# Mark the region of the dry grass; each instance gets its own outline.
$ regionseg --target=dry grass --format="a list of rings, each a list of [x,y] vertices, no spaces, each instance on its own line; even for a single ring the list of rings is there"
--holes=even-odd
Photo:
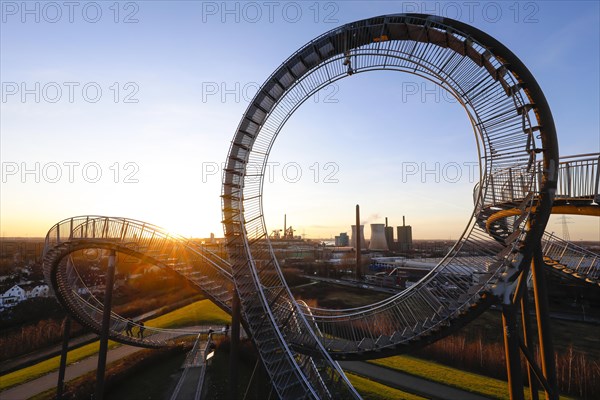
[[[391,369],[400,371],[449,386],[455,387],[459,389],[483,395],[489,398],[503,400],[509,400],[509,396],[506,381],[488,377],[427,361],[408,356],[396,356],[392,357],[369,361],[374,364],[380,365]],[[528,391],[526,392],[526,399],[530,399]],[[544,398],[542,393],[539,398]],[[561,396],[562,400],[567,398]]]
[[[107,390],[114,385],[122,381],[136,372],[152,364],[188,349],[190,347],[179,346],[177,347],[154,350],[141,350],[128,356],[115,361],[107,365],[106,374],[106,388]],[[69,381],[65,385],[65,391],[63,395],[63,399],[70,400],[89,398],[94,395],[96,372],[92,371],[81,376]],[[50,400],[55,398],[56,394],[56,388],[52,388],[33,397],[31,400]]]
[[[56,319],[52,318],[41,320],[31,324],[27,324],[15,329],[3,333],[0,337],[0,360],[8,360],[61,342],[64,324],[64,319]],[[148,310],[159,309],[159,314],[165,313],[173,310],[173,306],[179,307],[183,304],[187,304],[205,298],[200,294],[194,292],[192,297],[182,300],[182,294],[177,292],[173,292],[160,296],[151,298],[147,297],[136,299],[130,303],[114,307],[113,311],[125,317],[132,317],[150,311]],[[71,327],[71,337],[75,337],[83,332],[83,328],[74,321]]]
[[[62,336],[64,320],[50,319],[45,319],[32,324],[22,326],[18,329],[3,333],[0,337],[0,360],[6,360],[35,351],[41,348],[60,342]],[[71,327],[72,336],[80,333],[82,329],[78,324],[73,323]]]
[[[10,373],[2,376],[0,380],[0,390],[2,390],[30,381],[55,370],[58,369],[60,361],[60,356],[56,356],[39,363]],[[71,364],[80,360],[96,354],[99,349],[99,341],[97,341],[69,351],[67,357],[67,364]],[[120,344],[109,340],[109,348],[114,348]]]
[[[147,326],[163,328],[169,328],[202,324],[215,324],[223,325],[230,322],[230,316],[224,312],[208,300],[201,300],[146,322]],[[58,369],[60,360],[60,356],[57,356],[28,367],[24,368],[2,376],[0,380],[0,391],[26,382]],[[93,355],[97,353],[99,348],[99,340],[68,352],[67,365],[82,359]],[[109,349],[120,345],[115,342],[109,341]]]
[[[468,338],[464,335],[460,334],[445,338],[430,345],[418,352],[418,354],[432,360],[438,361],[450,366],[483,374],[506,381],[505,353],[503,344],[495,342],[489,343],[480,335]],[[583,398],[600,398],[600,362],[589,355],[575,350],[570,345],[566,351],[557,351],[555,360],[557,368],[557,377],[559,389],[564,394],[573,395]],[[539,361],[539,351],[536,347],[534,353]],[[526,371],[524,358],[522,360],[522,370]]]

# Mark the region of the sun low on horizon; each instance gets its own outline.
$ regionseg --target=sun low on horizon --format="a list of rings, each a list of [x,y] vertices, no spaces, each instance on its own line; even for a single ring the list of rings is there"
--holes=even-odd
[[[191,1],[186,7],[166,9],[161,3],[142,2],[133,23],[113,22],[111,9],[94,25],[85,20],[30,23],[7,14],[2,24],[2,94],[0,130],[2,175],[0,235],[7,237],[43,237],[54,223],[76,215],[101,215],[132,218],[161,226],[184,237],[222,236],[221,179],[232,137],[243,113],[265,79],[295,49],[307,41],[346,22],[366,17],[360,2],[340,3],[333,18],[317,18],[309,7],[297,22],[281,21],[235,22],[202,13],[202,6]],[[266,168],[264,211],[268,232],[283,228],[284,215],[297,234],[309,238],[330,238],[349,230],[354,221],[354,205],[360,204],[365,224],[384,223],[387,216],[390,226],[400,226],[405,216],[417,239],[457,239],[465,228],[473,209],[473,189],[479,180],[477,147],[468,118],[452,96],[421,77],[388,72],[356,75],[331,83],[299,107],[280,133]],[[564,16],[560,4],[544,3],[535,24],[508,19],[501,25],[488,18],[464,14],[460,17],[506,43],[530,68],[543,89],[555,118],[563,156],[600,151],[597,91],[588,90],[598,85],[598,46],[586,46],[576,39],[595,36],[585,30],[598,25],[597,5],[576,1],[570,8],[572,22],[558,44],[551,33]],[[596,218],[579,216],[568,222],[571,238],[600,241],[600,227]],[[403,12],[396,2],[372,2],[369,15]],[[258,58],[251,47],[232,39],[242,37],[251,42],[270,45]],[[557,69],[571,77],[568,82],[555,78]],[[563,228],[551,220],[549,231]],[[206,40],[206,33],[221,40]],[[574,115],[572,98],[579,111]],[[575,65],[576,57],[585,57]]]

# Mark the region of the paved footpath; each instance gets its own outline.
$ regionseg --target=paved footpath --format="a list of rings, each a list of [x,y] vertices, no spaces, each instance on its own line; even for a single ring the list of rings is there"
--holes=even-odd
[[[461,390],[430,381],[407,374],[361,361],[345,361],[339,363],[344,370],[355,373],[394,388],[416,394],[430,399],[457,400],[488,400],[486,397]],[[24,400],[57,386],[58,370],[0,393],[0,400]],[[74,379],[88,372],[96,370],[98,357],[94,355],[67,366],[65,382]],[[139,348],[125,345],[108,350],[107,364],[142,350]]]
[[[23,355],[10,360],[4,361],[0,366],[0,374],[6,374],[19,369],[32,365],[61,354],[62,346],[60,343],[29,354]],[[94,333],[90,333],[69,339],[69,350],[72,350],[94,341],[98,340],[98,335]],[[132,319],[136,322],[144,321],[160,314],[161,309],[157,309],[145,313]]]
[[[0,400],[17,400],[26,399],[52,388],[56,387],[58,379],[58,370],[52,372],[33,380],[5,391],[0,392]],[[67,366],[65,373],[65,382],[78,377],[88,372],[96,370],[98,361],[98,356],[94,355]],[[109,350],[107,356],[107,364],[134,353],[142,350],[141,348],[125,345],[120,346]]]
[[[26,399],[52,388],[56,387],[58,380],[58,368],[57,370],[25,383],[0,392],[0,400],[17,400]],[[97,369],[98,357],[96,354],[79,361],[68,365],[65,372],[65,383],[84,374]],[[120,359],[142,350],[141,348],[127,345],[121,345],[118,347],[109,349],[107,353],[107,365],[112,362]],[[205,326],[194,326],[190,327],[186,327],[185,330],[199,331],[205,329]],[[172,333],[158,333],[154,337],[160,341],[162,335],[172,337]]]
[[[484,396],[461,390],[411,375],[376,365],[361,361],[343,361],[339,363],[345,371],[352,372],[388,386],[430,399],[451,400],[489,400],[489,398]]]
[[[29,354],[13,359],[2,362],[0,366],[0,374],[4,375],[9,373],[26,367],[56,356],[61,354],[62,344],[58,344],[44,349],[34,353]],[[69,340],[69,350],[75,349],[84,345],[98,340],[98,335],[94,333],[89,333]]]

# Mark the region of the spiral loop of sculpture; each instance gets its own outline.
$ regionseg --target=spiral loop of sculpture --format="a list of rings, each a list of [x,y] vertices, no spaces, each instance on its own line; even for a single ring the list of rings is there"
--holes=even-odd
[[[46,237],[44,270],[62,304],[81,322],[95,330],[99,330],[98,300],[88,295],[68,256],[77,250],[88,248],[110,249],[132,255],[182,275],[224,310],[231,311],[234,289],[240,299],[244,326],[254,342],[275,389],[280,398],[360,398],[335,360],[376,358],[394,354],[435,341],[476,317],[494,301],[506,302],[513,290],[517,276],[530,262],[534,249],[542,246],[548,263],[556,271],[598,284],[598,256],[544,233],[556,194],[559,200],[571,183],[564,164],[560,164],[554,123],[546,99],[531,73],[509,49],[487,34],[464,23],[431,15],[401,14],[371,18],[343,25],[319,36],[295,52],[265,81],[248,107],[236,131],[228,155],[222,190],[222,212],[229,259],[224,260],[182,237],[174,236],[155,226],[127,219],[93,216],[75,217],[55,224]],[[263,209],[264,174],[271,149],[288,119],[306,100],[333,81],[376,70],[391,70],[416,75],[434,82],[454,96],[471,122],[477,144],[481,175],[474,192],[474,209],[460,238],[442,261],[415,285],[380,302],[361,307],[339,310],[312,308],[295,300],[283,276],[268,238]],[[591,167],[590,179],[565,201],[598,210],[598,156],[593,155],[589,164],[579,159],[575,172]],[[149,339],[137,341],[122,336],[123,318],[112,315],[111,337],[124,342],[149,347],[170,344],[169,336],[154,343]],[[247,165],[263,165],[259,173],[247,171]]]

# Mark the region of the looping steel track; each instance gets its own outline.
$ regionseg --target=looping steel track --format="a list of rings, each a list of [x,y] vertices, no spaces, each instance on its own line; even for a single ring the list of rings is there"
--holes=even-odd
[[[99,308],[69,260],[69,254],[86,247],[112,249],[145,259],[184,276],[223,309],[230,311],[233,288],[239,296],[245,328],[252,337],[275,389],[281,398],[360,398],[335,360],[375,358],[395,354],[435,341],[475,318],[494,301],[506,301],[522,268],[530,263],[534,247],[540,244],[553,203],[560,174],[556,133],[550,109],[539,86],[522,62],[497,40],[467,24],[445,18],[416,14],[397,14],[366,19],[341,26],[314,39],[293,54],[265,81],[243,116],[229,150],[222,188],[223,216],[229,261],[223,260],[186,239],[172,235],[155,226],[127,219],[91,216],[68,219],[52,227],[46,239],[44,270],[62,304],[81,322],[99,331]],[[463,233],[448,255],[417,284],[383,301],[367,306],[342,310],[311,308],[295,301],[285,281],[269,241],[263,215],[264,168],[275,140],[292,113],[307,99],[329,83],[355,74],[377,70],[393,70],[417,75],[434,82],[452,94],[463,107],[471,123],[478,146],[481,176],[475,191],[475,207]],[[169,344],[123,337],[123,319],[113,314],[111,333],[116,340],[149,347]],[[597,279],[595,260],[586,271],[577,271],[586,279]],[[557,264],[554,240],[546,248],[549,262]],[[246,165],[263,165],[262,172],[248,176]],[[593,256],[582,252],[580,264]],[[589,206],[597,205],[597,185],[595,196]],[[580,251],[567,245],[571,252]]]

